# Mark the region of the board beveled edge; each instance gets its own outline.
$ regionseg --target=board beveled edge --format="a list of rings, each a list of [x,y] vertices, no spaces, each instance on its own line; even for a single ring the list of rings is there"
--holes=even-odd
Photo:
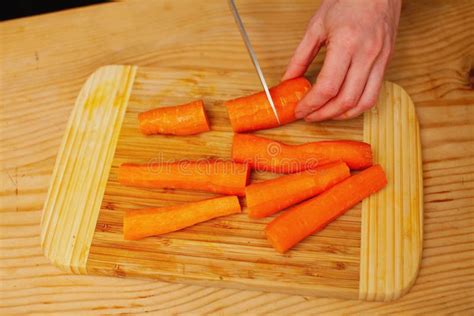
[[[359,290],[359,299],[373,301],[391,301],[399,298],[409,291],[415,282],[421,262],[423,243],[423,182],[421,148],[418,122],[413,102],[408,94],[402,87],[390,82],[384,82],[378,102],[372,111],[365,113],[364,120],[364,141],[370,143],[373,149],[375,162],[381,164],[387,173],[388,183],[386,188],[363,201],[361,217],[361,244]]]
[[[80,274],[86,274],[86,263],[107,181],[120,132],[137,70],[137,66],[109,65],[98,69],[87,79],[78,96],[71,114],[58,152],[42,214],[40,240],[44,255],[56,266],[65,271]]]

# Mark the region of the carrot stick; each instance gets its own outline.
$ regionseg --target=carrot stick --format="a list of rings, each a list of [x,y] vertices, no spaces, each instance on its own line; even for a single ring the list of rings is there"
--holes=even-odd
[[[139,123],[139,127],[142,133],[146,135],[160,134],[183,135],[191,135],[196,134],[210,130],[208,120],[205,112],[203,100],[199,100],[182,105],[157,108],[149,111],[143,112],[138,115]]]
[[[239,213],[242,211],[237,196],[227,196],[179,205],[168,207],[143,209],[139,210],[129,210],[125,212],[123,225],[124,239],[129,240],[135,240],[150,236],[163,234],[175,231],[218,217]]]
[[[337,162],[322,166],[318,168],[297,173],[258,183],[252,184],[246,187],[246,198],[248,210],[248,214],[250,218],[263,218],[320,193],[326,190],[334,185],[350,176],[350,170],[344,162]]]
[[[265,231],[267,238],[275,249],[280,252],[284,253],[306,237],[316,232],[321,230],[327,225],[363,199],[385,187],[387,182],[385,174],[380,165],[375,165],[367,169],[342,181],[320,195],[291,208],[286,212],[277,217],[266,226]]]
[[[121,184],[131,186],[151,188],[158,188],[187,189],[242,196],[245,194],[245,187],[249,177],[250,169],[247,164],[242,164],[229,161],[213,160],[215,161],[205,160],[201,161],[182,161],[170,163],[155,163],[143,164],[125,163],[120,166],[118,172],[118,180]]]
[[[251,95],[242,97],[225,102],[232,127],[235,132],[240,132],[251,131],[270,128],[279,126],[278,122],[272,110],[264,91]],[[296,120],[295,113],[295,109],[298,101],[302,99],[311,86],[310,82],[303,77],[299,77],[285,81],[274,87],[270,88],[270,93],[282,125],[292,122]]]
[[[370,145],[364,142],[352,141],[328,141],[314,142],[298,145],[289,145],[265,138],[246,134],[235,134],[233,139],[232,154],[232,159],[237,162],[245,162],[250,164],[253,169],[283,173],[292,173],[309,169],[335,161],[343,161],[353,170],[362,169],[372,165],[372,154]]]

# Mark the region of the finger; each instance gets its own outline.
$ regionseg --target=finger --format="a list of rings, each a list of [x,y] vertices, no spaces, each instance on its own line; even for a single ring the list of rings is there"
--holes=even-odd
[[[295,113],[296,118],[302,118],[313,112],[321,107],[338,94],[345,77],[351,61],[352,51],[347,47],[339,42],[335,42],[332,44],[330,43],[327,48],[326,56],[321,71],[318,76],[315,84],[299,103],[296,108]]]
[[[391,52],[391,48],[385,46],[383,50],[374,64],[370,74],[366,85],[363,93],[358,103],[355,107],[344,113],[333,119],[339,120],[350,119],[358,116],[371,108],[376,104],[383,80],[385,70],[389,60]]]
[[[369,75],[377,57],[382,49],[382,44],[374,43],[365,44],[354,56],[342,88],[337,97],[331,100],[321,108],[306,116],[305,120],[313,122],[326,120],[340,115],[357,106],[357,105],[367,83]],[[383,43],[381,39],[379,43]]]
[[[367,66],[360,62],[352,64],[348,72],[347,77],[340,92],[337,97],[329,101],[323,106],[305,117],[306,122],[307,121],[313,122],[326,120],[338,116],[343,113],[356,106],[366,84],[368,76]]]
[[[374,66],[370,74],[364,91],[357,105],[353,108],[338,116],[333,119],[337,120],[341,120],[350,119],[358,116],[375,105],[383,80],[384,71],[385,67],[382,63],[377,62]]]
[[[285,73],[282,78],[282,81],[298,77],[303,75],[319,51],[321,46],[324,41],[322,29],[313,29],[316,27],[312,26],[312,28],[308,28],[302,40],[299,44],[294,53],[288,65]]]

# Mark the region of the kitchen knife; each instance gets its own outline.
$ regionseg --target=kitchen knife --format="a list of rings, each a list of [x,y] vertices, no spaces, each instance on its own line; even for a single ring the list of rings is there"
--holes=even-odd
[[[252,46],[249,38],[246,31],[235,4],[234,0],[229,0],[229,5],[234,17],[237,24],[242,37],[245,44],[254,66],[256,70],[266,95],[272,109],[279,125],[281,124],[277,111],[274,104],[265,79]]]

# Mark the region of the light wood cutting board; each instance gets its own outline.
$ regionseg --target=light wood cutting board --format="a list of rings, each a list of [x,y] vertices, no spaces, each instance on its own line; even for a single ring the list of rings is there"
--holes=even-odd
[[[163,206],[210,198],[215,194],[180,190],[158,190],[123,187],[116,180],[117,167],[123,162],[150,162],[213,157],[230,158],[232,131],[222,101],[258,91],[253,73],[143,68],[116,65],[99,68],[85,83],[78,97],[59,151],[44,209],[41,227],[41,242],[44,253],[56,266],[73,273],[110,275],[120,277],[152,278],[167,281],[298,294],[384,301],[394,300],[406,293],[415,281],[421,260],[423,208],[421,154],[418,123],[413,103],[405,91],[394,83],[385,82],[377,106],[363,117],[352,120],[314,124],[299,121],[285,126],[256,133],[277,140],[294,144],[320,140],[337,139],[364,140],[372,145],[376,162],[384,167],[389,182],[386,188],[347,212],[322,231],[308,238],[284,255],[275,252],[263,236],[264,225],[272,219],[252,220],[244,213],[217,219],[176,232],[139,241],[123,241],[122,218],[124,209]],[[138,132],[137,113],[156,107],[183,103],[200,98],[204,99],[213,131],[194,136],[144,136]],[[253,171],[252,182],[271,178],[277,175]]]

